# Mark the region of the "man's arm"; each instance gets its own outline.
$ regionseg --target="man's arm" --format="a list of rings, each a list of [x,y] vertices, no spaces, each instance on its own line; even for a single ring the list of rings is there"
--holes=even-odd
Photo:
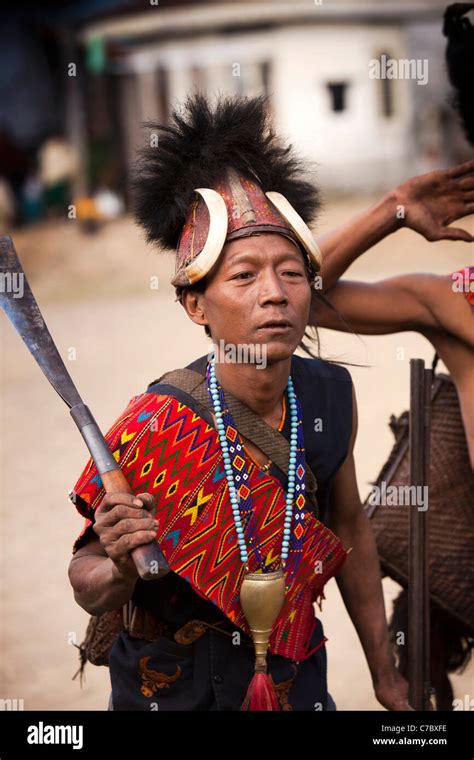
[[[450,169],[433,171],[409,180],[388,193],[376,204],[358,215],[337,229],[318,238],[323,260],[320,274],[322,278],[323,289],[326,294],[355,260],[381,240],[403,227],[413,229],[431,242],[444,239],[472,242],[474,237],[464,229],[450,227],[451,222],[474,213],[474,161],[469,161]]]
[[[375,204],[352,218],[341,226],[317,238],[317,242],[322,255],[322,264],[320,272],[323,292],[327,293],[356,259],[386,237],[403,227],[403,219],[397,217],[397,203],[395,191],[391,191]]]
[[[450,276],[440,276],[429,274],[406,274],[371,283],[341,280],[330,292],[327,297],[328,304],[313,296],[308,324],[340,331],[353,331],[363,334],[385,334],[406,331],[438,330],[450,334],[470,347],[474,347],[474,312],[463,294],[453,290],[453,282]]]
[[[342,568],[335,577],[346,608],[356,629],[364,651],[372,678],[375,694],[379,702],[388,710],[401,711],[412,710],[408,702],[408,684],[396,668],[389,642],[379,560],[372,528],[360,500],[355,473],[353,450],[357,429],[357,410],[355,396],[353,393],[353,429],[347,458],[335,477],[331,491],[330,527],[341,539],[346,547],[353,547]]]
[[[134,575],[132,568],[129,575],[119,570],[106,553],[101,544],[98,536],[94,536],[72,556],[68,570],[69,578],[74,590],[74,596],[76,601],[85,611],[94,616],[98,616],[107,611],[121,608],[131,597],[139,574]]]
[[[474,239],[467,231],[446,226],[453,220],[474,213],[474,160],[448,170],[433,172],[413,178],[388,194],[377,204],[319,240],[323,256],[323,262],[321,271],[323,290],[329,305],[313,290],[309,324],[344,331],[354,331],[365,334],[383,334],[409,330],[421,331],[429,329],[443,331],[474,348],[474,317],[470,306],[462,294],[454,291],[451,277],[428,274],[407,274],[371,283],[348,281],[339,279],[355,259],[380,240],[403,226],[413,229],[429,240],[451,239],[469,242]],[[397,209],[403,209],[404,219],[397,219]]]
[[[137,546],[149,543],[156,538],[156,523],[148,511],[153,505],[153,497],[147,493],[136,495],[115,492],[106,495],[95,513],[95,521],[93,529],[96,535],[77,551],[71,560],[68,571],[76,602],[90,614],[97,616],[104,612],[120,608],[130,599],[139,576],[132,558],[131,553]]]

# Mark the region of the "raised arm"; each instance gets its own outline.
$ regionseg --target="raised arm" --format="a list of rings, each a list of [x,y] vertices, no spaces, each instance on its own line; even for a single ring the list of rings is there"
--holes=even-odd
[[[323,260],[321,272],[323,292],[328,293],[352,263],[362,254],[381,240],[403,227],[409,228],[424,236],[430,242],[445,239],[472,242],[474,237],[466,230],[447,226],[455,220],[474,213],[474,160],[447,170],[435,171],[410,179],[387,194],[376,204],[355,217],[337,229],[318,238]]]
[[[451,222],[474,212],[474,161],[470,161],[451,169],[431,172],[411,179],[388,194],[378,203],[341,227],[318,240],[323,254],[322,277],[323,293],[329,301],[329,305],[319,298],[317,291],[313,291],[309,324],[344,331],[353,331],[364,334],[383,334],[410,330],[421,331],[428,329],[445,332],[474,348],[474,319],[473,312],[466,299],[453,289],[453,282],[449,275],[439,276],[428,274],[406,274],[370,283],[343,280],[339,279],[355,259],[383,238],[404,226],[417,231],[430,241],[448,239],[472,242],[474,237],[465,230],[448,226]]]

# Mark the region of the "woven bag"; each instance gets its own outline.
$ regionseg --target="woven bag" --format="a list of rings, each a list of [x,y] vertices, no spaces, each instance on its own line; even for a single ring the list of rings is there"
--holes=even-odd
[[[474,474],[471,468],[456,388],[449,375],[437,374],[434,378],[432,387],[428,523],[429,579],[431,599],[474,634]],[[370,506],[368,497],[365,503],[375,534],[382,571],[404,587],[408,586],[409,514],[410,506]],[[392,416],[390,424],[396,440],[389,457],[374,483],[380,487],[383,481],[388,485],[410,485],[408,411],[396,418]]]

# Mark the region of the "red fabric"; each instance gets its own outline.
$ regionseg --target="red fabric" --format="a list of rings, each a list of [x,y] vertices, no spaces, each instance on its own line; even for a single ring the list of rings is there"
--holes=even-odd
[[[272,679],[265,673],[255,673],[250,683],[243,703],[241,707],[241,711],[279,711],[280,707]]]
[[[451,278],[453,281],[453,289],[457,292],[462,292],[470,305],[474,307],[474,266],[467,266],[452,273]]]
[[[245,570],[241,562],[217,431],[191,409],[171,396],[145,393],[134,397],[106,436],[110,447],[134,493],[147,491],[154,496],[155,516],[159,523],[157,539],[172,570],[190,582],[196,593],[214,602],[236,626],[250,634],[239,600],[239,591]],[[296,577],[287,589],[284,605],[272,631],[269,648],[271,652],[299,661],[305,658],[315,619],[313,603],[320,595],[327,580],[337,573],[347,554],[338,538],[308,511],[305,516],[301,564]],[[247,458],[249,477],[263,556],[270,571],[278,568],[285,508],[285,494],[279,480],[260,470]],[[70,495],[79,512],[86,518],[86,524],[73,549],[78,547],[92,524],[94,511],[103,498],[104,490],[96,469],[90,460]],[[249,571],[258,571],[254,555],[250,552]]]

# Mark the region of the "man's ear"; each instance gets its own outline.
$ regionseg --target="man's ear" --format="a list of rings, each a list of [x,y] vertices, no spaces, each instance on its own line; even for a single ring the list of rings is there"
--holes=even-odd
[[[207,322],[204,315],[202,300],[203,294],[187,287],[183,292],[182,297],[182,304],[191,320],[197,324],[202,326],[206,326]]]

